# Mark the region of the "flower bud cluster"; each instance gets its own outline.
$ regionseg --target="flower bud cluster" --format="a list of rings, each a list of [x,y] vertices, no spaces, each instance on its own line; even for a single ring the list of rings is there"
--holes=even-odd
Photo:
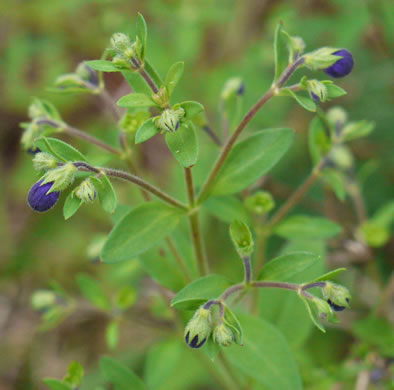
[[[163,132],[175,132],[179,128],[181,119],[184,117],[185,113],[184,109],[180,107],[181,108],[175,109],[168,109],[164,110],[160,116],[154,119],[155,125]]]
[[[112,61],[115,65],[121,69],[130,69],[135,70],[138,68],[136,60],[138,59],[142,60],[141,56],[142,48],[141,43],[137,37],[134,43],[126,34],[122,33],[114,33],[110,39],[111,49],[114,55]]]
[[[272,196],[269,192],[265,191],[258,191],[251,196],[250,196],[245,199],[245,206],[252,212],[258,215],[262,215],[266,214],[270,211],[275,207],[275,202]]]

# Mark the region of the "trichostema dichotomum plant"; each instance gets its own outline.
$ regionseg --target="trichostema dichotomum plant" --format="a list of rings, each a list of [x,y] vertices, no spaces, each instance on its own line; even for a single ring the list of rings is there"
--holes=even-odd
[[[106,212],[113,214],[117,208],[117,198],[111,179],[120,179],[139,187],[145,202],[126,209],[97,251],[102,262],[109,264],[139,258],[150,274],[148,257],[152,248],[168,248],[177,263],[177,272],[182,275],[182,285],[170,292],[172,308],[190,313],[177,319],[185,326],[183,337],[188,346],[195,349],[205,347],[213,360],[223,346],[227,351],[241,344],[246,352],[255,341],[242,329],[255,321],[264,327],[264,321],[242,311],[232,311],[234,302],[251,299],[252,312],[256,313],[259,305],[259,292],[268,289],[288,290],[303,302],[314,324],[324,332],[323,321],[337,322],[336,313],[349,307],[350,295],[347,289],[331,281],[343,268],[311,277],[303,275],[308,268],[321,262],[319,255],[306,246],[293,251],[283,250],[271,261],[264,261],[264,245],[274,234],[289,241],[305,226],[311,226],[311,235],[321,241],[336,235],[342,230],[338,225],[323,218],[300,215],[287,217],[289,213],[316,180],[322,179],[341,200],[348,194],[355,197],[353,158],[345,142],[368,134],[374,128],[370,122],[348,122],[344,111],[336,106],[325,112],[321,105],[347,93],[331,80],[318,79],[326,74],[334,78],[345,77],[353,69],[353,57],[347,49],[325,47],[307,53],[302,38],[290,36],[279,24],[275,34],[275,75],[271,86],[241,119],[242,100],[247,91],[241,78],[233,78],[227,82],[220,97],[219,108],[228,137],[222,141],[212,130],[205,115],[203,105],[192,100],[174,101],[173,93],[183,74],[184,62],[174,63],[163,80],[147,59],[147,31],[144,19],[139,14],[135,40],[122,33],[113,34],[101,60],[87,61],[77,66],[75,72],[58,77],[52,90],[61,93],[90,93],[100,96],[108,105],[118,126],[118,145],[113,146],[68,124],[51,103],[35,98],[29,109],[30,122],[23,124],[22,146],[27,151],[34,152],[33,165],[40,175],[29,191],[28,202],[33,210],[43,213],[55,206],[64,192],[66,197],[63,208],[65,220],[75,214],[82,204],[89,205],[97,200]],[[288,150],[294,139],[294,132],[289,128],[264,129],[240,139],[250,121],[266,102],[277,96],[291,97],[305,109],[316,114],[310,128],[310,148],[313,164],[311,175],[279,208],[270,192],[253,189],[253,185],[275,165]],[[134,169],[134,148],[156,136],[164,138],[168,148],[184,172],[187,202],[183,202],[137,175]],[[210,271],[213,261],[205,252],[204,237],[200,222],[201,211],[204,207],[214,215],[230,223],[230,236],[244,271],[236,284]],[[74,147],[54,137],[62,133],[79,138],[118,158],[128,170],[96,165]],[[78,281],[84,294],[102,310],[116,314],[108,329],[108,334],[115,335],[119,324],[118,318],[134,301],[129,291],[120,292],[114,307],[107,299],[99,301],[85,289],[87,283],[98,291],[100,287],[86,276]],[[197,191],[194,183],[193,168],[198,163],[200,154],[199,139],[201,131],[206,132],[221,149],[213,166]],[[34,297],[34,306],[40,310],[70,315],[75,303],[68,296],[58,300],[55,292],[48,291]],[[102,72],[121,72],[134,91],[115,102],[105,88]],[[172,234],[183,218],[189,222],[189,245],[193,246],[194,258],[185,260]],[[225,210],[233,203],[242,209],[242,213],[220,215],[220,208],[211,205],[213,201],[226,203]],[[305,67],[314,71],[314,79],[301,75],[294,84],[295,72]],[[154,279],[168,287],[155,270]],[[116,338],[109,336],[109,345],[116,345]],[[195,270],[190,266],[195,260]]]

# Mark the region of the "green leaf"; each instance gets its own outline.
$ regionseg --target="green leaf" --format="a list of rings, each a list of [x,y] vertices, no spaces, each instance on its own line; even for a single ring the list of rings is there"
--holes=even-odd
[[[106,340],[108,347],[112,350],[113,350],[117,347],[119,340],[119,326],[118,322],[115,320],[109,323],[106,329]]]
[[[344,201],[346,197],[346,179],[343,174],[343,173],[334,169],[326,168],[323,172],[323,178],[341,201]]]
[[[117,101],[117,105],[121,107],[132,108],[136,108],[154,106],[156,105],[153,101],[148,95],[140,93],[132,93],[127,95],[126,95],[121,98]]]
[[[56,379],[48,378],[44,378],[43,381],[50,389],[55,390],[72,390],[72,387],[68,384],[63,382]]]
[[[294,138],[294,132],[290,129],[282,128],[280,129],[270,129],[264,130],[250,136],[236,145],[230,153],[213,186],[210,194],[217,195],[223,195],[238,192],[257,181],[262,176],[270,170],[280,159],[288,149]]]
[[[46,152],[55,156],[55,157],[59,156],[66,161],[87,161],[87,158],[74,147],[60,140],[53,138],[41,137],[35,142],[35,146],[37,146],[41,151]]]
[[[348,141],[366,136],[371,133],[374,129],[375,127],[375,123],[371,121],[361,120],[363,121],[351,122],[349,123],[344,127],[343,132],[343,139],[345,142]]]
[[[86,64],[93,69],[98,71],[109,72],[118,72],[121,70],[110,61],[104,60],[92,60],[90,61],[85,61]]]
[[[274,233],[284,238],[294,239],[295,238],[308,238],[325,239],[333,237],[339,234],[342,230],[341,226],[327,219],[319,217],[314,217],[303,215],[295,215],[287,218],[275,228]]]
[[[103,175],[99,178],[91,175],[90,179],[94,184],[97,191],[100,204],[105,211],[110,214],[114,213],[117,205],[117,197],[114,189],[111,182],[106,175]]]
[[[127,367],[121,363],[114,359],[107,357],[103,357],[100,361],[100,368],[106,380],[113,384],[117,390],[146,390],[146,387],[142,381]]]
[[[138,130],[135,137],[135,143],[137,144],[142,143],[148,140],[158,133],[160,131],[155,124],[153,118],[150,118],[142,124],[140,128]]]
[[[308,252],[293,252],[278,257],[265,264],[258,277],[258,280],[263,280],[278,281],[289,282],[296,274],[301,274],[320,260],[319,256]]]
[[[152,92],[150,88],[140,74],[141,73],[131,71],[129,70],[122,70],[121,72],[123,76],[132,89],[135,93],[140,93],[145,94],[149,96],[153,93]]]
[[[213,341],[212,334],[208,337],[208,338],[204,346],[203,351],[208,355],[209,359],[213,362],[215,361],[217,357],[220,352],[220,348],[218,344]]]
[[[231,284],[229,280],[221,275],[212,274],[193,281],[176,294],[176,296],[171,300],[171,305],[177,309],[186,310],[195,310],[204,303],[210,299],[218,298]]]
[[[331,142],[325,130],[324,124],[321,118],[317,116],[310,122],[308,136],[309,150],[314,165],[318,164],[322,157],[326,155],[330,151],[331,147]]]
[[[102,250],[102,258],[105,263],[113,263],[126,260],[129,260],[146,251],[158,242],[168,236],[178,223],[180,219],[181,213],[176,209],[163,204],[159,202],[149,202],[135,208],[122,219],[112,230]]]
[[[136,299],[136,291],[132,288],[128,286],[125,286],[117,292],[115,299],[115,303],[118,308],[122,310],[125,310],[129,308],[135,303]]]
[[[322,275],[317,278],[316,278],[311,282],[314,282],[330,280],[334,279],[337,275],[347,270],[345,269],[347,268],[339,268],[332,271],[326,273]]]
[[[329,100],[346,95],[347,93],[344,89],[332,83],[328,84],[324,83],[327,89],[327,96]]]
[[[282,32],[283,27],[280,22],[277,26],[275,34],[274,43],[275,70],[274,82],[276,82],[280,76],[286,68],[288,64],[288,58],[289,56],[287,46],[287,38]]]
[[[66,220],[73,216],[82,204],[82,200],[81,200],[75,196],[74,195],[72,191],[67,197],[64,204],[63,209],[63,215],[65,219]]]
[[[197,115],[204,111],[204,109],[203,105],[197,102],[193,101],[185,101],[174,106],[174,110],[175,109],[179,107],[183,108],[185,112],[185,119],[191,119]]]
[[[102,289],[98,281],[86,274],[78,274],[76,278],[77,283],[81,291],[85,298],[89,300],[92,304],[101,309],[108,312],[111,308],[111,302]]]
[[[139,39],[141,43],[142,49],[141,57],[144,59],[145,51],[146,53],[147,35],[147,26],[144,18],[142,14],[140,13],[139,12],[137,17],[136,24],[136,34]]]
[[[232,347],[223,351],[233,366],[241,370],[244,374],[253,378],[270,390],[302,390],[302,382],[290,349],[283,335],[272,325],[264,320],[248,314],[238,314],[239,319],[243,325],[244,331],[244,347]]]
[[[286,89],[286,92],[297,101],[297,103],[305,109],[311,112],[316,112],[316,105],[314,101],[309,97],[304,96],[296,93],[289,89]]]
[[[82,365],[75,361],[69,365],[67,374],[65,378],[64,377],[64,381],[71,385],[74,389],[75,388],[79,387],[82,381],[84,374],[84,370],[82,366]]]
[[[184,69],[184,62],[175,62],[170,68],[166,76],[165,81],[165,86],[167,90],[169,96],[171,96],[183,73]]]
[[[166,132],[165,139],[168,147],[177,161],[184,167],[189,167],[193,165],[197,162],[199,151],[199,146],[195,131],[195,128],[192,122],[188,122],[186,123],[182,123],[180,127],[174,132]]]
[[[164,85],[163,81],[158,73],[151,63],[145,58],[144,63],[144,67],[146,71],[150,76],[153,80],[157,87],[160,88],[160,86]]]
[[[246,209],[243,203],[239,199],[234,196],[219,196],[217,197],[209,197],[203,204],[203,208],[207,210],[210,214],[222,221],[230,224],[235,220],[240,220],[246,223],[250,223],[250,218]]]

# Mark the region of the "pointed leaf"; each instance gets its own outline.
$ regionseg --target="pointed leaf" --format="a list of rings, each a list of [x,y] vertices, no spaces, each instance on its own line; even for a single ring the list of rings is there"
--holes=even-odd
[[[277,26],[275,34],[274,43],[275,68],[275,74],[274,81],[277,81],[280,76],[287,67],[289,55],[287,47],[287,38],[282,32],[283,27],[280,22]]]
[[[193,101],[185,101],[174,106],[174,109],[178,106],[184,109],[185,113],[185,117],[186,119],[190,119],[202,112],[204,111],[204,109],[203,105],[197,102]]]
[[[156,105],[149,96],[141,93],[133,93],[126,95],[121,98],[117,101],[117,105],[121,107],[131,108],[144,107],[154,106]]]
[[[102,207],[106,212],[110,214],[114,213],[117,205],[117,197],[114,189],[111,182],[106,175],[104,175],[99,178],[91,175],[90,179],[94,184],[98,194],[99,201]]]
[[[184,69],[184,62],[175,62],[170,68],[166,76],[165,82],[165,86],[168,92],[168,95],[171,96],[183,73]]]
[[[92,60],[90,61],[85,61],[86,64],[93,69],[98,71],[109,72],[118,72],[121,70],[110,61],[104,60]]]
[[[73,192],[71,192],[66,199],[66,200],[63,207],[63,215],[65,219],[66,220],[73,216],[82,204],[82,200],[81,200],[75,196],[74,196]]]
[[[146,51],[147,37],[147,26],[144,18],[142,14],[138,13],[136,24],[136,34],[139,39],[141,43],[142,49],[142,58],[143,60]]]
[[[87,161],[86,157],[75,148],[72,146],[62,141],[55,138],[41,137],[35,142],[35,146],[37,146],[41,151],[46,152],[55,156],[59,156],[66,161]]]
[[[135,137],[135,143],[137,144],[142,143],[148,140],[158,133],[160,131],[155,124],[153,118],[150,118],[142,124],[140,128],[138,130]]]
[[[314,101],[309,97],[304,96],[296,93],[289,89],[287,89],[286,92],[292,97],[305,109],[311,112],[316,112],[316,105]]]

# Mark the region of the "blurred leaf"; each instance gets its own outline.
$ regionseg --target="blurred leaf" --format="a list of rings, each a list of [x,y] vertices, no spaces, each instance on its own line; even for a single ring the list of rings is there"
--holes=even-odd
[[[163,239],[175,228],[179,221],[181,213],[176,209],[165,205],[159,202],[151,202],[135,208],[122,219],[112,230],[105,244],[101,255],[104,262],[111,263],[128,260],[146,251],[153,246],[159,241]]]
[[[144,59],[145,51],[146,53],[147,37],[147,26],[144,18],[142,14],[138,13],[136,24],[136,34],[139,39],[141,43],[142,49],[141,57]]]
[[[191,121],[186,123],[181,123],[180,127],[174,132],[166,132],[165,138],[167,145],[170,150],[175,158],[182,166],[187,167],[193,166],[197,162],[198,158],[199,150],[199,146],[195,131],[195,128]]]
[[[183,73],[184,69],[184,62],[175,62],[170,68],[166,76],[165,82],[165,86],[168,92],[168,95],[171,96]]]
[[[225,306],[224,323],[232,329],[234,335],[235,343],[240,345],[243,346],[243,330],[241,325],[237,317],[231,309],[227,306]]]
[[[246,223],[250,223],[250,218],[245,207],[241,201],[234,196],[214,196],[207,199],[203,204],[203,208],[207,210],[210,214],[214,216],[220,220],[227,223],[231,223],[235,220],[240,220]]]
[[[346,184],[344,175],[340,172],[334,169],[327,168],[323,170],[322,174],[324,179],[330,187],[334,192],[339,200],[344,201],[346,197]]]
[[[132,288],[128,286],[124,286],[124,287],[120,289],[116,295],[115,302],[118,308],[122,309],[120,310],[125,310],[129,308],[135,303],[136,299],[136,291]]]
[[[316,165],[321,159],[324,156],[330,151],[331,147],[331,142],[326,132],[322,119],[317,116],[316,115],[310,123],[308,136],[309,150],[314,165]]]
[[[84,376],[84,370],[81,364],[77,363],[79,362],[74,361],[69,365],[67,374],[65,378],[64,377],[64,381],[71,385],[72,388],[76,388],[80,386],[81,383]]]
[[[343,139],[345,142],[348,141],[366,136],[370,134],[374,129],[375,127],[375,123],[370,121],[364,120],[356,122],[351,122],[346,125],[343,130]]]
[[[150,118],[142,124],[140,128],[138,130],[135,137],[135,143],[138,144],[144,142],[148,140],[158,133],[160,131],[155,124],[153,118]]]
[[[284,93],[286,92],[287,94],[295,99],[299,105],[308,111],[312,112],[316,112],[316,105],[314,101],[309,97],[298,94],[289,89],[286,89],[282,92]]]
[[[75,148],[72,146],[60,140],[53,138],[41,137],[35,142],[35,146],[39,148],[42,152],[46,152],[56,157],[57,155],[61,157],[65,160],[74,162],[75,161],[87,161],[86,157]]]
[[[298,274],[301,274],[320,260],[319,256],[313,253],[305,252],[294,252],[292,253],[288,253],[278,257],[270,261],[264,265],[258,277],[258,280],[280,281],[287,282],[291,281],[294,276]]]
[[[289,148],[294,138],[294,132],[290,129],[283,128],[279,129],[269,129],[263,130],[252,135],[235,145],[219,173],[211,191],[212,195],[222,195],[234,193],[242,190],[252,184],[271,169],[281,158]]]
[[[319,217],[314,217],[303,215],[295,215],[287,218],[276,227],[274,233],[284,238],[319,238],[324,239],[336,236],[340,233],[342,229],[341,226],[327,219]]]
[[[195,310],[204,303],[210,299],[218,298],[231,284],[228,279],[220,275],[211,274],[193,281],[176,294],[176,296],[172,299],[171,304],[174,308],[184,310]]]
[[[184,118],[188,120],[191,119],[200,113],[204,111],[204,109],[203,105],[197,102],[193,101],[186,101],[175,105],[174,108],[175,109],[179,107],[183,108],[185,112],[185,116]]]
[[[275,36],[274,41],[274,46],[275,68],[275,73],[274,82],[277,81],[280,76],[286,68],[288,64],[289,53],[287,47],[287,41],[286,37],[282,32],[283,27],[281,23],[279,23],[276,28]]]
[[[42,381],[52,390],[73,390],[71,386],[68,384],[58,380],[50,378],[46,378]]]
[[[76,280],[81,291],[85,298],[89,300],[92,304],[101,309],[108,312],[111,308],[111,303],[109,299],[102,289],[98,281],[86,274],[77,274]]]
[[[142,381],[128,368],[116,360],[108,357],[103,357],[100,361],[100,368],[106,380],[113,384],[117,390],[146,390],[146,387]]]
[[[63,209],[63,215],[65,219],[66,220],[73,216],[82,204],[82,200],[81,200],[75,196],[74,195],[72,191],[67,197],[64,204]]]
[[[233,365],[241,370],[244,374],[253,378],[264,385],[267,389],[278,390],[298,390],[302,389],[302,383],[296,365],[289,347],[286,341],[282,335],[275,327],[264,320],[244,313],[238,316],[244,328],[244,347],[234,347],[224,350],[225,354]]]
[[[122,97],[117,101],[117,105],[121,107],[130,108],[156,106],[156,102],[155,104],[152,99],[147,95],[140,93],[132,93]]]
[[[85,61],[86,64],[93,69],[98,71],[109,72],[118,72],[121,70],[110,61],[102,60],[92,60],[90,61]]]
[[[113,350],[117,347],[119,340],[119,326],[118,322],[115,320],[109,323],[106,329],[106,340],[108,347],[112,350]]]
[[[111,182],[106,175],[102,175],[100,178],[93,176],[90,177],[90,179],[93,183],[98,193],[98,197],[100,204],[105,211],[110,214],[114,213],[117,206],[117,197],[114,189]]]

